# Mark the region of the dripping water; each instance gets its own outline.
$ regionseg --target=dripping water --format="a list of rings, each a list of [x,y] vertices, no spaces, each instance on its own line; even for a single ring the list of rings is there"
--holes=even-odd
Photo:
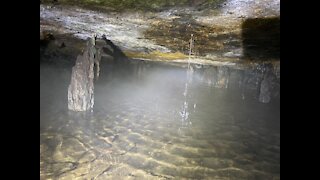
[[[183,104],[182,109],[180,112],[181,120],[181,128],[180,126],[179,131],[181,134],[181,129],[192,125],[192,123],[189,117],[190,113],[189,110],[188,93],[189,85],[192,81],[193,69],[191,65],[190,67],[190,61],[191,57],[194,53],[193,54],[194,44],[193,34],[191,34],[191,37],[189,43],[189,51],[188,62],[186,80],[183,95],[184,96],[184,100]],[[196,103],[194,103],[193,106],[194,111],[195,111],[196,105]]]

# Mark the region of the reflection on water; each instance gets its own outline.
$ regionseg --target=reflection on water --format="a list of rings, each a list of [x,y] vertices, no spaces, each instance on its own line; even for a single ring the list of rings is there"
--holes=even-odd
[[[40,68],[40,106],[41,110],[40,145],[40,173],[41,179],[178,179],[280,179],[280,124],[279,91],[275,84],[270,103],[262,103],[258,101],[259,97],[257,89],[262,76],[254,70],[237,70],[224,67],[209,67],[195,68],[190,81],[187,81],[186,68],[154,64],[140,64],[131,71],[129,67],[113,71],[109,68],[100,71],[110,70],[96,82],[95,91],[95,105],[93,113],[75,113],[67,111],[67,87],[71,76],[70,68],[48,66],[43,64]],[[181,123],[181,107],[188,103],[188,125]],[[184,96],[186,82],[188,82],[187,96]]]

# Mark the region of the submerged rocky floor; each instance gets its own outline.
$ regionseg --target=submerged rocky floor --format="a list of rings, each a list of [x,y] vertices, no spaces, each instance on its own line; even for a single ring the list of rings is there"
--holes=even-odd
[[[192,79],[188,84],[187,100],[183,94],[186,80],[186,67],[167,65],[157,62],[148,62],[143,64],[131,65],[116,67],[114,65],[104,66],[103,72],[95,87],[95,105],[93,113],[75,113],[67,110],[67,88],[70,81],[70,66],[60,66],[47,63],[41,63],[40,71],[40,179],[226,179],[242,180],[255,179],[280,179],[280,130],[279,87],[275,79],[273,87],[271,103],[260,103],[258,91],[264,68],[259,68],[242,70],[225,67],[216,67],[208,66],[200,68],[194,67]],[[187,111],[189,115],[187,119],[182,118],[181,113],[185,102],[189,104]]]

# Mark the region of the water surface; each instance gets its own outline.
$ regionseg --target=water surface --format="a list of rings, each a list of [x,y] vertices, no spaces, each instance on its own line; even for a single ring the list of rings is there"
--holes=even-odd
[[[61,67],[44,64],[40,65],[40,179],[238,179],[280,179],[280,102],[278,96],[273,97],[270,103],[259,103],[257,96],[258,90],[254,87],[259,84],[260,75],[242,70],[224,69],[208,70],[208,68],[194,69],[191,78],[187,79],[187,69],[175,66],[154,64],[150,63],[136,67],[124,67],[117,69],[111,67],[105,68],[102,77],[96,81],[95,90],[95,106],[93,112],[83,113],[76,113],[67,111],[67,89],[70,79],[71,67]],[[184,96],[186,82],[188,82],[186,95]],[[188,112],[188,118],[183,117]]]

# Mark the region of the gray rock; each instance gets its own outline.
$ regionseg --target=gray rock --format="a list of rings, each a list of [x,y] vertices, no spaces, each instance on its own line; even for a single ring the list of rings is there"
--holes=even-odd
[[[266,72],[264,76],[262,81],[261,81],[259,97],[259,101],[263,103],[268,103],[270,102],[273,89],[274,84],[276,77],[273,72],[272,68],[273,68],[271,64],[268,64],[264,70]]]
[[[204,71],[202,77],[202,81],[206,83],[211,86],[218,88],[228,88],[230,72],[229,73],[229,68],[224,66],[211,66],[208,68],[204,69]]]
[[[217,67],[218,71],[217,76],[216,87],[219,88],[228,88],[229,81],[230,71],[229,73],[229,68],[224,66],[221,66]]]
[[[228,52],[222,55],[225,57],[234,57],[236,55],[232,52]]]
[[[260,88],[259,101],[263,103],[269,103],[271,98],[271,90],[270,85],[271,87],[271,82],[267,79],[266,78],[262,80]]]
[[[75,66],[72,69],[71,82],[68,88],[68,109],[74,111],[86,111],[92,109],[94,104],[94,64],[99,66],[99,62],[101,57],[100,52],[97,51],[95,47],[95,38],[88,40],[86,48],[83,53],[83,55],[78,55]],[[99,74],[97,71],[97,77]],[[99,70],[99,67],[96,68]]]

